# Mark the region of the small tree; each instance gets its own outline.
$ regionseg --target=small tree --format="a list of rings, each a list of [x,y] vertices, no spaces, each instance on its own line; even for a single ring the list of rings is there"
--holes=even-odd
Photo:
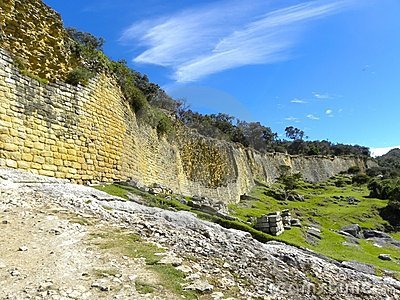
[[[303,176],[299,173],[295,173],[295,174],[281,176],[279,179],[279,180],[284,186],[285,191],[288,192],[292,191],[295,189],[299,187],[299,183],[302,177]]]
[[[304,135],[304,131],[301,130],[295,127],[291,126],[285,128],[286,137],[293,140],[303,140]]]

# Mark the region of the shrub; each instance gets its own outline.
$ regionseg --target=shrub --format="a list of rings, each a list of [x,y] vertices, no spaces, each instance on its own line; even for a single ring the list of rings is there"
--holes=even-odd
[[[94,74],[87,69],[82,67],[79,67],[69,72],[66,79],[66,83],[76,86],[80,84],[85,85],[87,85],[89,81],[94,75]]]
[[[159,136],[168,135],[172,133],[173,129],[173,125],[172,121],[168,116],[163,113],[161,113],[160,116],[156,129]]]
[[[334,183],[336,187],[342,187],[346,186],[347,183],[344,179],[340,178],[336,180],[335,179]]]
[[[352,183],[355,184],[359,184],[359,185],[368,183],[370,179],[368,175],[364,174],[358,174],[352,177]]]
[[[357,174],[361,171],[360,168],[361,167],[356,166],[352,166],[348,169],[347,173],[350,174]]]
[[[136,114],[140,111],[143,111],[142,112],[148,108],[148,103],[145,97],[141,91],[135,86],[133,82],[129,81],[124,84],[120,85],[123,93],[126,98],[131,106],[135,112]]]

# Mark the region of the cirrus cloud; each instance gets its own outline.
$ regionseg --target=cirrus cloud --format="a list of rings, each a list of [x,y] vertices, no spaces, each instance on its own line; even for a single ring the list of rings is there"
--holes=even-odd
[[[259,0],[240,2],[236,0],[226,0],[185,10],[153,20],[135,23],[124,31],[121,40],[127,43],[133,43],[140,46],[141,52],[134,58],[134,62],[164,66],[173,69],[173,78],[178,82],[185,82],[196,81],[209,75],[230,69],[247,65],[262,64],[270,64],[291,58],[289,51],[297,42],[302,28],[310,21],[330,15],[347,7],[354,0],[326,0],[310,1],[286,7],[274,8],[271,1],[263,1]]]

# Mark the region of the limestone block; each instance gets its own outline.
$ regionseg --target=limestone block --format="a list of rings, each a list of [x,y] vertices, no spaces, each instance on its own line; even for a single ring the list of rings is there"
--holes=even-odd
[[[25,140],[24,142],[24,146],[27,148],[33,148],[34,147],[34,143],[30,140]]]
[[[44,157],[53,157],[53,152],[49,151],[42,151],[41,155]]]
[[[41,164],[44,164],[45,163],[45,159],[44,157],[35,155],[33,159],[33,162]]]
[[[17,162],[17,161],[10,159],[6,159],[6,166],[12,168],[16,168],[18,167]]]
[[[45,148],[43,143],[39,142],[34,142],[34,148],[38,150],[44,150],[44,148]]]
[[[72,162],[76,162],[77,161],[77,157],[73,155],[67,155],[67,160],[71,161]]]
[[[2,134],[6,135],[9,135],[9,128],[5,127],[0,127],[0,135],[4,135]]]
[[[54,159],[53,161],[54,165],[59,166],[63,166],[63,160],[61,159]]]
[[[81,164],[76,162],[73,162],[72,166],[73,168],[78,170],[81,169]]]
[[[30,169],[31,165],[31,163],[24,161],[18,161],[17,163],[17,167],[20,169]]]
[[[17,145],[8,143],[3,143],[2,148],[7,151],[18,151],[19,149],[19,147]]]
[[[57,166],[53,165],[43,164],[42,167],[43,170],[56,171],[57,171]]]
[[[30,169],[34,169],[38,170],[42,169],[42,165],[38,163],[32,162],[30,167],[32,168]]]
[[[55,176],[55,172],[47,170],[40,170],[42,169],[38,170],[38,174],[40,175],[53,177]]]
[[[21,158],[23,159],[21,160],[28,162],[32,162],[33,160],[33,155],[29,153],[23,153]]]
[[[66,176],[66,174],[62,172],[55,172],[55,176],[58,178],[60,178],[64,179]]]

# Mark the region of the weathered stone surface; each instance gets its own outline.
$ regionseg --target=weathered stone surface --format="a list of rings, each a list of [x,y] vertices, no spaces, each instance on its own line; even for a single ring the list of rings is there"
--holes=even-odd
[[[18,59],[20,66],[31,74],[54,81],[58,79],[64,79],[70,69],[71,61],[70,52],[66,35],[61,19],[60,15],[40,1],[34,0],[29,1],[23,0],[2,0],[0,6],[1,17],[0,18],[0,47],[11,50]],[[8,81],[12,83],[13,79]]]
[[[340,229],[342,230],[340,231],[345,232],[353,236],[353,237],[360,238],[361,236],[361,227],[357,224],[350,224],[352,225],[345,226]]]
[[[211,294],[210,287],[211,282],[215,291],[220,291],[226,295],[236,290],[235,299],[337,299],[397,299],[400,295],[400,282],[388,277],[378,277],[354,270],[306,249],[300,249],[277,242],[261,243],[255,240],[247,233],[230,229],[225,229],[217,225],[197,219],[192,214],[185,212],[173,212],[141,205],[118,198],[102,200],[104,193],[86,187],[68,183],[64,180],[50,179],[9,169],[0,169],[0,214],[4,214],[7,208],[10,213],[17,208],[26,214],[40,211],[46,216],[46,209],[51,208],[51,218],[55,219],[56,211],[61,211],[60,217],[72,213],[96,218],[98,229],[108,225],[118,228],[124,228],[139,235],[147,241],[161,246],[184,260],[183,266],[191,266],[187,276],[188,286],[200,282],[204,283],[202,290]],[[95,262],[98,251],[77,248],[74,252],[74,262],[78,259],[81,263],[77,265],[65,264],[65,269],[59,270],[55,264],[51,272],[53,283],[40,282],[44,290],[53,286],[71,272],[75,267],[79,273],[71,278],[86,286],[82,291],[76,284],[69,288],[64,288],[65,284],[54,294],[68,299],[72,295],[82,299],[116,298],[121,289],[130,295],[121,295],[122,299],[146,299],[145,297],[134,293],[131,282],[137,278],[130,273],[118,277],[117,275],[99,279],[87,280],[79,266],[86,261]],[[0,289],[0,298],[7,298],[7,290],[13,290],[12,296],[22,300],[27,294],[33,298],[37,296],[39,284],[32,289],[27,289],[25,285],[15,286],[15,280],[29,282],[35,281],[38,276],[44,276],[41,268],[31,268],[36,275],[25,278],[26,271],[23,267],[6,266],[9,282]],[[53,247],[59,245],[58,251],[67,248],[67,255],[87,226],[64,225],[64,231],[73,230],[70,239],[66,244],[55,243]],[[27,220],[35,221],[43,220],[32,229],[45,225],[47,218],[37,220],[28,216]],[[54,239],[64,238],[66,233],[57,236],[49,235],[47,231],[43,233]],[[313,277],[325,283],[317,288]],[[134,263],[128,258],[121,258],[123,264]],[[48,259],[58,259],[47,252],[43,254]],[[134,270],[127,265],[125,269],[130,272]],[[114,267],[116,263],[115,258],[111,260]],[[109,260],[102,257],[103,264]],[[13,254],[20,254],[13,248]],[[60,259],[66,263],[72,260]],[[105,204],[112,209],[104,209]],[[29,263],[36,261],[30,257]],[[173,299],[165,296],[160,299]],[[30,236],[36,242],[34,234]],[[20,222],[14,226],[21,226]]]
[[[136,116],[123,96],[115,80],[100,74],[85,87],[75,87],[61,82],[72,66],[67,39],[60,16],[39,0],[3,0],[0,6],[0,166],[30,170],[38,174],[68,179],[78,183],[109,182],[117,180],[128,181],[132,180],[149,187],[157,183],[180,194],[189,195],[197,194],[225,202],[237,201],[255,185],[255,178],[264,178],[266,182],[274,181],[280,174],[280,167],[287,164],[293,172],[301,172],[305,180],[314,181],[325,179],[356,165],[363,171],[371,161],[353,157],[304,157],[281,154],[264,154],[233,144],[202,137],[184,128],[177,129],[175,140],[170,141],[158,136],[157,132],[149,126],[138,124]],[[49,79],[54,82],[48,85],[21,74],[14,65],[22,64],[28,74]],[[161,191],[159,187],[153,187],[156,193]]]
[[[391,239],[390,235],[384,232],[375,230],[364,230],[363,233],[364,238],[386,238]]]
[[[302,225],[299,219],[291,219],[291,226],[296,227],[302,227]]]
[[[367,274],[374,275],[376,274],[376,268],[373,266],[368,264],[364,264],[359,262],[353,261],[345,261],[341,263],[344,266]]]
[[[321,239],[321,231],[317,228],[313,227],[309,227],[307,231],[307,234],[311,236],[316,238]]]
[[[392,259],[390,255],[391,254],[380,254],[378,257],[379,259],[387,261],[391,261]]]

